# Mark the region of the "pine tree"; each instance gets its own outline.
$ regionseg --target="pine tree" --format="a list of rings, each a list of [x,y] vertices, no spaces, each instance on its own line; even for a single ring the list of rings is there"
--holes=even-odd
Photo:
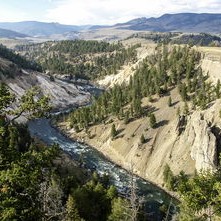
[[[218,80],[215,88],[216,98],[219,99],[220,98],[220,94],[221,84],[219,78]]]
[[[131,214],[132,214],[130,206],[129,201],[125,199],[119,197],[112,200],[112,204],[111,213],[108,218],[108,221],[131,221]]]
[[[152,112],[149,117],[150,126],[151,128],[155,128],[156,126],[156,118],[154,114]]]
[[[147,141],[146,140],[143,134],[142,134],[140,138],[140,143],[143,144]]]
[[[172,102],[171,95],[168,99],[168,106],[171,107],[172,106]]]
[[[117,136],[117,131],[115,125],[116,124],[112,124],[111,131],[111,137],[114,138],[115,138],[116,134]]]
[[[183,112],[184,115],[188,115],[189,113],[189,108],[187,102],[185,102]]]
[[[124,117],[124,123],[127,124],[129,123],[129,112],[127,110]]]
[[[66,205],[66,215],[65,220],[68,221],[81,221],[81,219],[77,208],[76,203],[74,199],[70,194],[68,197],[68,199]]]
[[[178,107],[176,113],[176,114],[179,118],[180,115],[180,111],[181,113],[180,108],[181,107]]]
[[[187,88],[185,83],[183,84],[181,84],[180,90],[180,94],[183,101],[187,101],[188,97],[187,92]]]

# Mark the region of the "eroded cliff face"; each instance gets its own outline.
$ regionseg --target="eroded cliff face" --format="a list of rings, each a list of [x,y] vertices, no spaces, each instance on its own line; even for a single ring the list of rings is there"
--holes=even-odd
[[[156,155],[155,153],[156,160],[161,162],[162,166],[156,164],[153,159],[152,162],[153,165],[149,168],[147,166],[146,170],[149,172],[151,167],[157,169],[168,163],[173,171],[177,174],[182,170],[190,174],[194,173],[194,170],[200,171],[203,170],[215,170],[218,163],[220,139],[220,123],[219,112],[221,105],[220,100],[216,100],[207,110],[203,111],[198,110],[194,112],[190,115],[186,117],[181,117],[176,119],[164,128],[158,136],[158,143],[155,147],[160,152]],[[160,171],[156,176],[156,180],[162,181],[162,170],[158,170]],[[168,131],[171,135],[165,133]],[[153,175],[151,179],[155,179]]]
[[[146,168],[146,172],[147,178],[151,171],[156,171],[150,175],[151,179],[161,183],[162,181],[162,169],[167,162],[176,175],[182,170],[189,174],[193,174],[195,170],[199,171],[204,170],[215,170],[218,163],[220,139],[220,123],[219,112],[221,105],[220,99],[211,105],[211,107],[204,111],[199,110],[186,117],[177,118],[164,128],[159,134],[154,147],[155,151],[149,158],[149,162]]]
[[[158,184],[163,185],[163,173],[164,167],[167,163],[176,176],[182,170],[188,174],[194,174],[195,170],[212,170],[216,169],[218,160],[219,138],[219,128],[221,128],[219,115],[219,111],[221,106],[221,101],[217,100],[215,103],[211,104],[211,107],[204,111],[195,111],[187,117],[178,117],[174,115],[172,120],[167,124],[154,129],[146,130],[147,121],[146,123],[144,119],[139,119],[126,126],[121,122],[115,122],[116,128],[120,131],[122,131],[114,140],[110,138],[111,125],[97,125],[89,129],[91,135],[99,134],[91,139],[83,132],[76,134],[73,130],[69,130],[69,134],[76,139],[80,139],[96,148],[105,154],[109,158],[125,168],[129,170],[133,167],[135,173]],[[147,141],[144,145],[140,143],[140,134],[144,133],[147,138]]]
[[[211,119],[204,119],[204,114],[200,113],[194,113],[194,114],[190,116],[184,132],[180,137],[181,142],[187,142],[187,143],[190,148],[190,154],[191,158],[195,161],[195,167],[197,171],[208,169],[214,170],[216,168],[218,156],[217,155],[217,143],[216,136],[213,134],[211,124]]]
[[[17,97],[21,97],[25,92],[25,91],[34,86],[38,86],[41,90],[44,95],[48,95],[50,97],[50,101],[53,107],[59,109],[66,108],[72,105],[83,105],[90,101],[91,94],[85,90],[82,86],[78,86],[75,84],[66,82],[58,79],[50,80],[48,76],[44,74],[36,72],[28,72],[23,70],[23,73],[17,76],[13,79],[9,79],[5,80],[10,89]]]

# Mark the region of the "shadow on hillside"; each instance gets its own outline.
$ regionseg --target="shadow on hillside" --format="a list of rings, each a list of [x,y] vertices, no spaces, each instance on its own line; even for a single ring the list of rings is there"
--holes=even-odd
[[[168,120],[163,120],[161,121],[156,124],[156,128],[167,125],[169,122]]]
[[[172,107],[179,103],[179,101],[175,101],[177,102],[173,102],[171,105],[171,107]]]
[[[149,106],[145,108],[146,113],[149,113],[147,114],[155,112],[159,110],[159,108],[157,108],[154,106]]]
[[[124,128],[117,130],[117,137],[116,135],[115,139],[122,138],[123,138],[125,134],[121,134],[124,130]]]

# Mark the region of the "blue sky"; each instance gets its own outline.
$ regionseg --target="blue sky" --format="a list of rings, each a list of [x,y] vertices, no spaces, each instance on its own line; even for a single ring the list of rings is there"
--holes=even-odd
[[[16,21],[33,20],[49,22],[57,22],[65,24],[83,25],[84,24],[113,24],[130,20],[139,17],[157,17],[165,13],[194,12],[199,13],[203,13],[207,12],[212,13],[221,13],[221,0],[0,0],[0,22],[7,21]]]

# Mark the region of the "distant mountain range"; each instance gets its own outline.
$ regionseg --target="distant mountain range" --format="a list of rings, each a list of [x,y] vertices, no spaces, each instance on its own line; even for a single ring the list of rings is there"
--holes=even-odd
[[[56,35],[64,35],[69,36],[69,33],[75,34],[84,30],[90,30],[101,29],[111,27],[111,28],[147,31],[172,32],[172,31],[187,32],[198,33],[202,32],[211,33],[221,33],[221,14],[214,14],[204,13],[200,14],[192,13],[180,13],[178,14],[165,14],[158,18],[139,18],[123,23],[118,24],[111,26],[86,25],[82,26],[70,25],[65,25],[57,23],[49,23],[33,21],[15,22],[6,22],[0,23],[0,37],[18,37],[35,36],[40,37]],[[8,33],[6,29],[10,30]]]
[[[69,25],[65,25],[57,23],[49,23],[34,21],[26,21],[22,22],[0,22],[0,28],[8,29],[13,31],[21,33],[26,35],[33,36],[48,36],[56,34],[63,34],[68,32],[79,31],[81,31],[89,28],[92,26],[86,26],[88,25],[83,26]]]
[[[143,30],[154,31],[165,32],[172,31],[191,32],[198,33],[196,32],[220,33],[221,31],[221,14],[212,14],[204,13],[200,14],[192,13],[180,13],[178,14],[165,14],[158,18],[138,18],[122,24],[117,24],[116,27],[125,29],[134,30]]]
[[[24,38],[29,36],[27,35],[13,31],[12,30],[4,29],[0,28],[0,38]]]

